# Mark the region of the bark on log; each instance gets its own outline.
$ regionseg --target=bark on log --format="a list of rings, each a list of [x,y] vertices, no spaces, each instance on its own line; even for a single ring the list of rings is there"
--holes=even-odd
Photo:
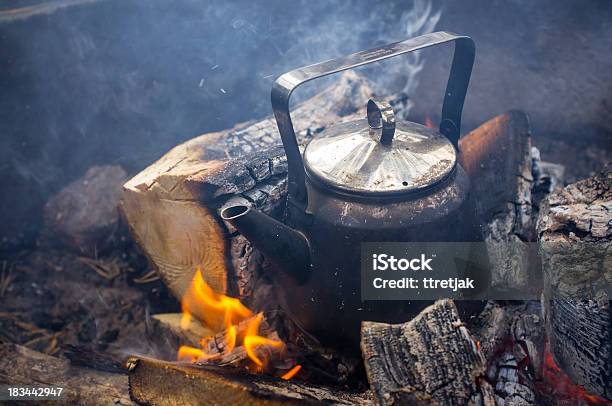
[[[15,344],[0,343],[0,384],[15,385],[27,385],[31,386],[42,385],[62,387],[65,396],[62,400],[70,404],[109,404],[130,405],[134,404],[128,396],[128,378],[122,374],[115,374],[70,366],[70,361],[43,354]]]
[[[229,199],[245,201],[268,213],[273,213],[283,200],[286,188],[286,162],[274,118],[269,117],[264,120],[240,124],[229,130],[203,135],[176,147],[125,184],[121,207],[134,236],[173,293],[180,298],[190,283],[197,268],[201,268],[205,281],[217,292],[237,295],[248,302],[255,296],[266,301],[268,292],[253,294],[255,269],[260,267],[262,258],[245,239],[236,234],[226,239],[226,227],[220,219],[217,212]],[[294,109],[292,115],[295,127],[301,140],[363,107],[371,93],[369,86],[360,76],[350,72],[343,75],[337,83]]]
[[[481,379],[485,372],[485,360],[467,329],[461,322],[456,307],[451,300],[441,300],[427,308],[411,321],[403,324],[393,325],[383,323],[363,322],[361,333],[361,348],[365,363],[368,380],[374,392],[377,403],[381,405],[426,404],[443,404],[450,405],[479,404],[494,405],[494,400],[489,386]]]
[[[199,366],[165,362],[146,358],[133,358],[128,361],[130,396],[138,404],[173,405],[211,404],[220,405],[301,405],[306,404],[367,405],[371,404],[367,393],[363,394],[341,391],[268,377],[263,375],[249,375],[236,369],[227,367]]]
[[[544,201],[538,221],[538,229],[544,279],[544,315],[551,352],[556,363],[577,383],[592,393],[612,400],[612,313],[610,302],[612,271],[612,168],[608,167],[598,175],[572,184],[561,190],[552,194]]]

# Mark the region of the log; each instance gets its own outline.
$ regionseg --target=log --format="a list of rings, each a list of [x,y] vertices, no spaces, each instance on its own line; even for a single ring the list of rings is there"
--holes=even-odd
[[[531,253],[528,241],[535,241],[535,223],[532,211],[532,188],[534,184],[534,178],[532,174],[532,151],[529,121],[525,113],[518,111],[512,111],[491,119],[461,139],[460,148],[461,152],[460,161],[470,176],[477,209],[480,217],[492,271],[491,287],[502,289],[524,289],[529,286],[538,287],[539,276],[529,269],[535,253]]]
[[[197,320],[192,318],[187,326],[181,327],[182,314],[178,313],[166,313],[152,316],[152,318],[159,326],[157,331],[165,330],[181,339],[182,342],[194,345],[198,343],[201,338],[210,336],[214,334],[212,330],[204,326]]]
[[[115,374],[71,366],[69,361],[37,352],[16,344],[0,343],[0,384],[37,386],[38,385],[63,387],[63,401],[70,404],[107,404],[130,405],[134,404],[128,396],[128,377],[123,374]]]
[[[169,360],[175,360],[177,356],[177,351],[180,345],[186,345],[194,347],[198,347],[201,339],[213,335],[213,331],[203,325],[199,320],[192,318],[187,326],[181,327],[182,314],[178,313],[165,313],[151,316],[146,325],[146,333],[147,341],[152,349],[146,353],[150,355],[154,354],[159,358]]]
[[[227,227],[218,216],[218,210],[231,199],[245,201],[267,213],[274,213],[285,197],[287,166],[275,121],[270,117],[261,120],[239,124],[232,129],[200,136],[176,147],[125,184],[121,207],[133,235],[174,295],[181,298],[199,267],[202,271],[204,279],[216,292],[237,295],[256,308],[255,298],[266,302],[269,296],[265,290],[255,295],[252,290],[259,285],[253,280],[262,261],[261,255],[242,237],[234,233],[226,240]],[[366,82],[354,73],[348,71],[334,85],[296,107],[291,115],[301,141],[364,106],[371,91]]]
[[[371,404],[369,393],[358,393],[327,388],[274,378],[263,375],[251,375],[234,368],[208,366],[166,362],[148,358],[134,357],[128,360],[129,378],[129,389],[131,398],[139,404],[172,405],[208,404],[223,405],[302,405],[306,404],[367,405]]]
[[[607,167],[600,173],[590,178],[579,181],[551,194],[543,202],[537,226],[544,279],[543,301],[545,322],[551,353],[556,364],[576,382],[590,392],[612,400],[612,312],[610,302],[612,271],[612,167]]]
[[[367,375],[377,403],[381,405],[426,404],[462,405],[468,403],[494,405],[491,388],[481,379],[485,372],[485,360],[467,328],[462,324],[455,306],[451,300],[440,300],[425,309],[410,322],[394,325],[372,322],[363,322],[361,332],[361,348]]]

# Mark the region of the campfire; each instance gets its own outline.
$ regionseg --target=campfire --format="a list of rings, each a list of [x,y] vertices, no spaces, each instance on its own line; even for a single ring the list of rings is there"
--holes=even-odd
[[[573,116],[546,128],[541,122],[558,118],[528,101],[525,110],[535,109],[534,121],[523,110],[497,111],[484,119],[476,113],[486,108],[486,101],[470,96],[469,85],[480,94],[492,81],[470,82],[474,60],[478,77],[478,54],[471,37],[433,29],[442,15],[430,3],[417,1],[407,17],[412,38],[300,68],[266,79],[272,90],[272,114],[244,116],[239,123],[211,125],[209,133],[168,144],[139,167],[122,168],[120,160],[93,166],[54,189],[45,200],[35,244],[0,251],[0,390],[0,400],[61,400],[76,404],[211,404],[460,405],[487,406],[612,405],[612,322],[609,291],[612,233],[612,170],[609,145],[588,147],[560,132]],[[105,5],[61,1],[16,8],[0,7],[0,24],[16,24]],[[353,69],[392,58],[406,58],[410,72],[405,84],[395,89],[370,71]],[[411,95],[417,75],[436,76],[444,66],[451,71],[439,107],[432,107],[429,85],[421,103]],[[420,61],[423,49],[454,43],[452,63],[427,70]],[[329,75],[333,78],[293,104],[289,100],[297,86]],[[232,28],[263,36],[248,20],[232,19]],[[198,77],[197,88],[209,92],[207,79]],[[436,282],[435,287],[415,286],[426,277]],[[228,85],[217,93],[237,98]],[[115,96],[111,104],[131,104]],[[32,170],[20,162],[19,174]],[[530,70],[524,81],[534,84]],[[385,283],[371,284],[374,276]]]
[[[192,312],[201,316],[202,323],[216,333],[223,332],[222,336],[202,337],[199,341],[200,348],[183,345],[178,349],[178,360],[197,362],[211,362],[236,354],[233,352],[244,352],[252,363],[250,367],[254,372],[262,372],[267,365],[270,351],[279,352],[284,348],[284,344],[278,337],[270,338],[259,335],[262,329],[263,313],[254,314],[237,299],[213,292],[203,279],[198,269],[188,290],[181,301],[182,307],[181,329],[187,330],[192,322]],[[299,371],[300,366],[296,365],[280,377],[288,379]]]

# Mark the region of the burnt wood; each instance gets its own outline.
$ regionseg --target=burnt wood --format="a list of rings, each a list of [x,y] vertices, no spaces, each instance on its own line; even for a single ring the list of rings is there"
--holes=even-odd
[[[478,340],[480,349],[487,362],[487,380],[493,387],[497,404],[524,405],[536,405],[535,382],[541,382],[544,351],[544,332],[540,304],[536,301],[529,301],[523,302],[517,301],[502,303],[493,301],[489,301],[483,312],[474,320],[469,323],[474,338]]]
[[[304,332],[283,314],[269,314],[264,316],[258,332],[259,335],[273,340],[281,340],[277,332],[282,333],[285,344],[282,348],[268,348],[260,350],[267,361],[264,371],[269,374],[281,375],[289,371],[296,363],[302,365],[301,376],[310,383],[333,386],[354,385],[357,378],[361,380],[362,362],[358,356],[344,354],[336,350],[324,347],[314,338]],[[165,360],[176,360],[178,346],[185,345],[197,348],[203,348],[208,356],[201,364],[250,368],[254,366],[248,355],[244,347],[238,344],[230,353],[225,347],[227,330],[215,333],[202,325],[195,317],[185,329],[180,327],[181,313],[153,315],[148,322],[146,332],[150,349],[148,353]],[[250,319],[236,325],[237,336],[244,331]]]
[[[515,289],[523,289],[528,286],[537,287],[540,279],[537,273],[529,272],[535,253],[531,252],[528,241],[535,241],[535,223],[532,211],[532,189],[535,181],[532,173],[531,132],[527,115],[520,111],[510,111],[488,121],[464,137],[461,141],[460,162],[470,175],[472,191],[481,221],[492,270],[491,283],[493,287]]]
[[[166,313],[151,316],[147,321],[145,331],[147,343],[151,349],[146,354],[163,359],[172,360],[176,359],[178,348],[182,345],[186,345],[198,348],[201,339],[211,336],[214,332],[202,324],[199,320],[192,318],[187,326],[181,327],[181,322],[182,314],[178,313]]]
[[[612,311],[610,305],[610,282],[612,278],[612,263],[610,255],[612,244],[612,168],[608,167],[600,173],[590,178],[579,181],[551,194],[544,200],[538,221],[538,229],[544,279],[544,312],[547,334],[550,344],[550,349],[555,361],[575,382],[591,392],[612,400]]]
[[[327,388],[274,378],[263,375],[251,375],[234,368],[196,365],[166,362],[147,358],[133,358],[128,360],[130,397],[137,403],[149,405],[204,404],[227,405],[314,405],[325,404],[348,405],[370,405],[371,401],[368,393],[357,393]]]
[[[468,403],[494,405],[491,388],[482,378],[485,372],[485,360],[471,334],[461,321],[454,303],[450,300],[440,300],[424,310],[410,322],[394,325],[383,323],[363,322],[361,332],[361,349],[365,364],[368,380],[374,392],[376,401],[380,405],[429,404],[462,405]]]
[[[478,340],[481,352],[490,365],[496,358],[505,351],[513,352],[518,361],[526,365],[533,376],[531,378],[539,377],[542,367],[544,352],[544,335],[543,322],[541,318],[541,307],[538,301],[519,301],[502,303],[494,301],[489,301],[479,316],[469,323],[474,339]]]

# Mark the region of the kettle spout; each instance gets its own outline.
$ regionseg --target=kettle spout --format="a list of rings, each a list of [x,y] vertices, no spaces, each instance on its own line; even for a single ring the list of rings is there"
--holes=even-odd
[[[308,278],[311,266],[311,261],[308,241],[304,235],[267,215],[246,205],[235,205],[223,209],[220,214],[222,219],[230,223],[256,247],[260,250],[269,261],[279,269],[295,278],[298,283],[304,283]]]

